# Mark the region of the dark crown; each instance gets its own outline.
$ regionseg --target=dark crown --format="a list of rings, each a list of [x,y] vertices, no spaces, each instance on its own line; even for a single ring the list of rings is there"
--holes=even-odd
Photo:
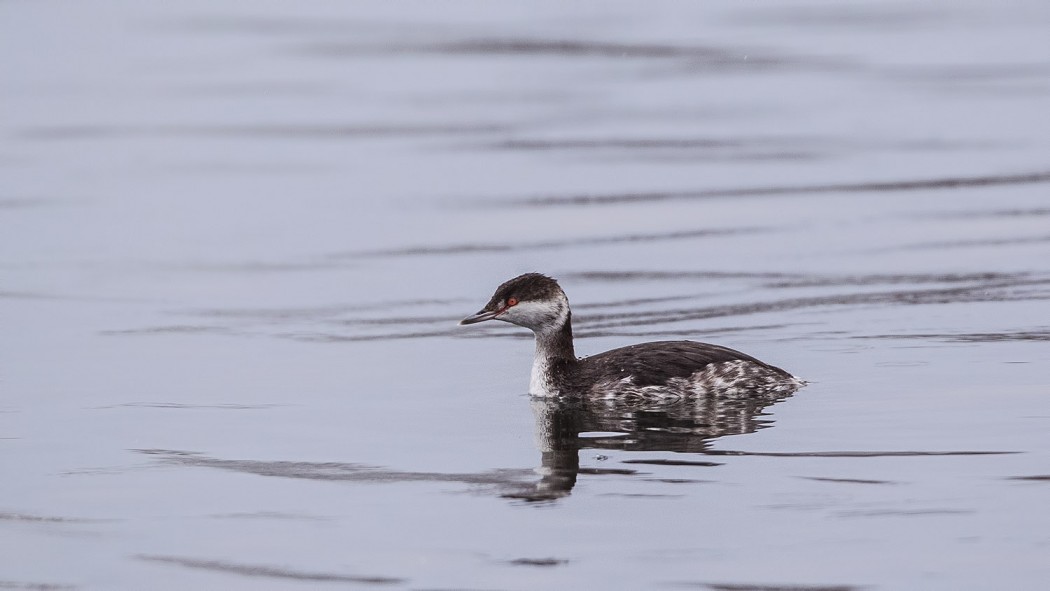
[[[487,307],[492,308],[512,297],[520,301],[532,301],[553,299],[563,293],[556,280],[539,273],[527,273],[509,280],[500,285],[496,290]]]

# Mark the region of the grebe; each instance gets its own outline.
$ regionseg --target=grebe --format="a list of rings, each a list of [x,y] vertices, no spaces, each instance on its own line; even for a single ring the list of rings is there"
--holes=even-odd
[[[690,341],[664,341],[643,343],[619,348],[586,358],[577,358],[574,352],[569,301],[556,280],[538,273],[528,273],[507,281],[498,287],[488,304],[479,312],[460,321],[462,326],[489,320],[500,320],[531,329],[535,336],[536,348],[529,389],[531,395],[544,397],[578,395],[601,398],[641,397],[646,398],[680,398],[692,396],[708,396],[789,395],[806,383],[779,368],[727,347]]]

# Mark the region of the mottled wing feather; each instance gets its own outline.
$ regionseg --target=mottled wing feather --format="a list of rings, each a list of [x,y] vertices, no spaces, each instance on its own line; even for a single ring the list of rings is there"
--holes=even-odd
[[[740,360],[751,362],[779,373],[789,374],[741,352],[722,346],[690,341],[661,341],[633,345],[612,350],[581,360],[581,377],[588,381],[619,375],[633,377],[632,384],[637,387],[660,386],[674,378],[686,378],[701,370],[709,364]]]

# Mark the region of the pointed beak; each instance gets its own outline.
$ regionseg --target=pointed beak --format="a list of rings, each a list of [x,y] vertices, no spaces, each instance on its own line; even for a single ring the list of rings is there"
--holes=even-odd
[[[493,319],[500,313],[497,311],[482,310],[477,313],[462,319],[459,323],[459,325],[467,325],[481,322]]]

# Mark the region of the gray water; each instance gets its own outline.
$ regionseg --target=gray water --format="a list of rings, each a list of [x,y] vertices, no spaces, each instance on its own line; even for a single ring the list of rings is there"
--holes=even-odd
[[[1050,575],[1050,316],[1050,5],[1044,2],[565,3],[209,2],[0,2],[0,573],[0,589],[715,589],[1041,589]],[[573,304],[578,353],[589,354],[643,340],[690,338],[736,347],[811,381],[790,399],[655,408],[623,405],[583,409],[532,400],[526,394],[532,346],[528,333],[511,326],[456,327],[455,321],[481,307],[499,282],[528,270],[559,277]]]

